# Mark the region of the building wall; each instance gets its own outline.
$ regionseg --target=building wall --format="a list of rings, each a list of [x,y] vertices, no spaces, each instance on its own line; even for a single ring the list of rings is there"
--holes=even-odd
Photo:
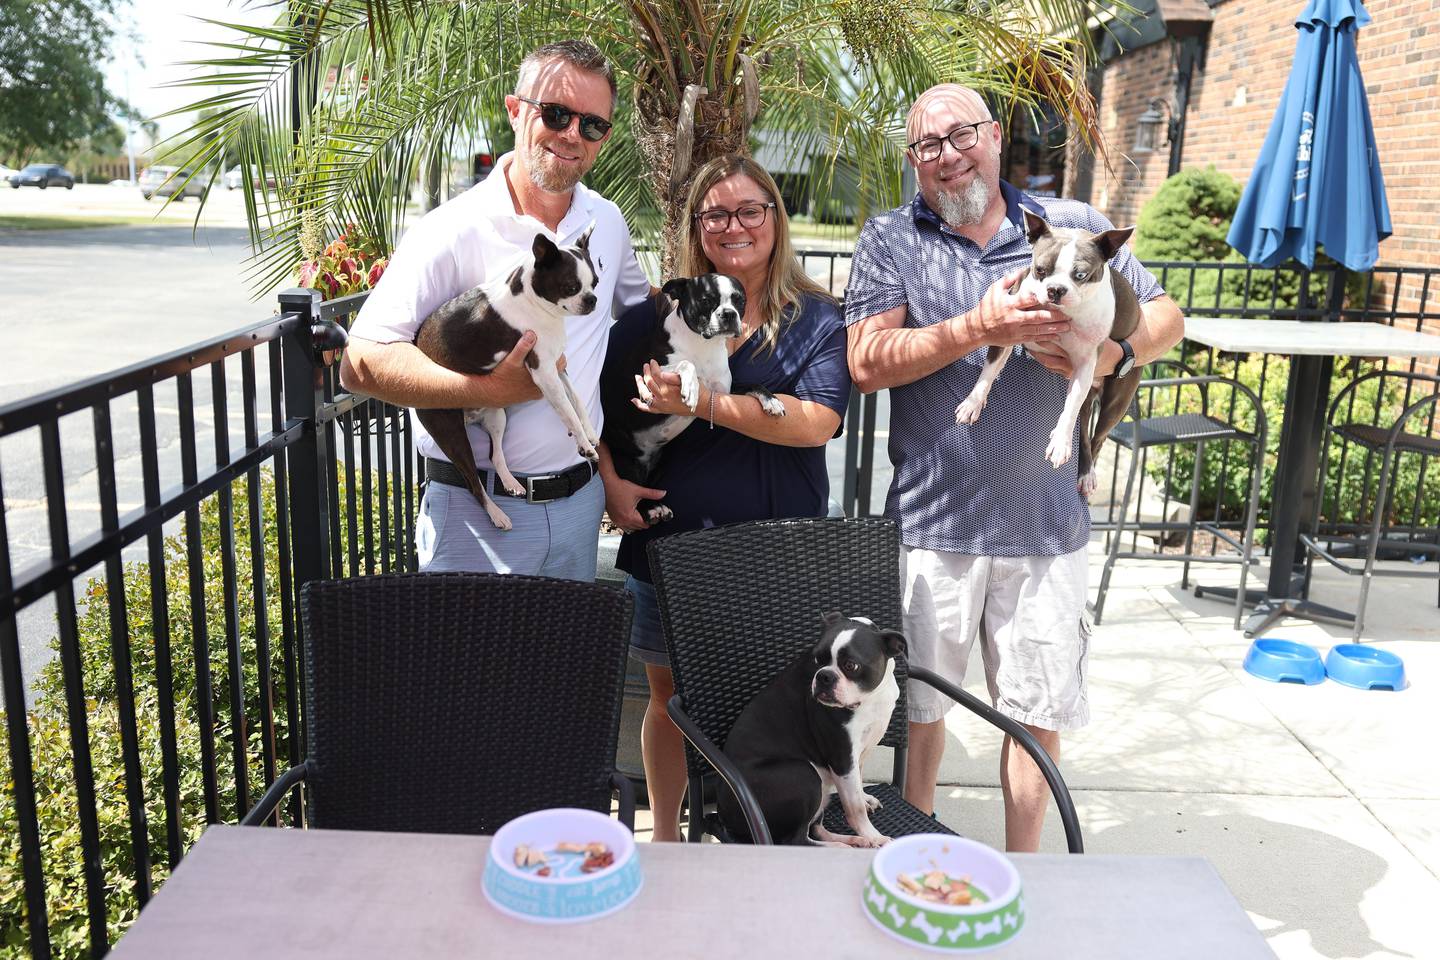
[[[1440,267],[1440,68],[1440,0],[1368,0],[1372,23],[1359,31],[1357,49],[1367,91],[1390,206],[1394,235],[1380,245],[1380,264]],[[1193,77],[1182,167],[1213,165],[1243,182],[1248,179],[1276,109],[1291,65],[1298,32],[1292,23],[1304,6],[1303,0],[1223,0],[1213,8],[1215,17],[1206,52]],[[1134,223],[1141,207],[1167,177],[1168,147],[1147,156],[1129,157],[1136,121],[1151,97],[1172,95],[1175,59],[1170,42],[1161,42],[1123,56],[1106,67],[1101,96],[1101,125],[1112,151],[1109,169],[1097,162],[1092,201],[1117,223]]]

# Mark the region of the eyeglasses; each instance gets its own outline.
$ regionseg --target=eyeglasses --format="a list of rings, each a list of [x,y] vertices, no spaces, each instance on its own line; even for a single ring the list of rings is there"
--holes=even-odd
[[[695,215],[695,219],[700,222],[705,232],[713,234],[722,233],[729,229],[733,217],[739,221],[742,226],[749,228],[757,228],[765,222],[767,210],[777,206],[776,202],[772,201],[762,204],[747,204],[733,211],[720,208],[714,208]]]
[[[997,122],[993,120],[985,120],[956,127],[943,137],[927,137],[908,144],[908,148],[919,162],[930,162],[940,157],[944,143],[948,142],[958,153],[973,147],[979,141],[979,128],[985,124]]]
[[[579,116],[579,132],[587,141],[596,142],[602,140],[611,129],[612,123],[604,118],[593,114],[582,114],[562,104],[539,101],[516,94],[517,100],[532,105],[539,110],[542,121],[547,128],[556,132],[564,131],[568,128],[573,117]]]

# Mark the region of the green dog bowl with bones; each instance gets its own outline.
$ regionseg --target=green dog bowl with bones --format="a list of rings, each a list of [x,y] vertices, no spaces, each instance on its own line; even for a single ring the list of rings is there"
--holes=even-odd
[[[1019,874],[1008,858],[983,844],[949,835],[923,834],[898,838],[877,851],[863,885],[862,902],[868,918],[887,934],[915,946],[939,952],[958,953],[984,951],[1010,941],[1024,928],[1025,911]],[[951,879],[967,878],[973,898],[968,905],[933,902],[903,888],[900,879],[902,875],[920,882],[934,870]]]

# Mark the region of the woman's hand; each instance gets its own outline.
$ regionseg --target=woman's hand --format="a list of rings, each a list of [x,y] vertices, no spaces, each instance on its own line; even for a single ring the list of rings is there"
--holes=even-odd
[[[650,525],[637,511],[636,506],[641,499],[661,500],[667,491],[646,487],[621,479],[615,471],[607,447],[602,443],[599,448],[600,454],[599,468],[605,495],[605,504],[611,523],[626,533],[632,533],[646,528]]]
[[[631,402],[639,409],[653,414],[695,416],[699,408],[693,409],[682,400],[681,378],[678,373],[662,371],[660,365],[653,359],[647,362],[642,372],[635,377],[638,396],[631,398]]]

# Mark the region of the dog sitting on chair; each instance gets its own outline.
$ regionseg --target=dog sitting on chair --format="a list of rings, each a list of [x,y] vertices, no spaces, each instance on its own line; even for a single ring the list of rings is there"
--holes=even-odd
[[[741,712],[724,745],[724,753],[735,762],[758,801],[775,843],[877,847],[889,842],[870,822],[869,811],[879,808],[880,801],[862,791],[862,763],[884,735],[899,697],[894,658],[905,652],[906,640],[898,631],[880,629],[867,619],[830,612],[822,616],[824,626],[820,639],[757,694]],[[722,786],[717,794],[717,811],[727,831],[736,839],[749,840],[750,833],[744,814],[732,791]],[[832,792],[837,793],[854,836],[830,832],[821,822]]]
[[[526,330],[534,330],[537,339],[525,361],[534,381],[575,440],[581,457],[598,463],[598,435],[579,396],[558,363],[566,348],[565,317],[590,314],[598,304],[594,291],[598,277],[589,253],[589,229],[570,247],[561,248],[542,233],[534,237],[531,260],[516,267],[508,276],[474,287],[441,305],[422,322],[414,343],[431,360],[450,369],[469,374],[489,373],[506,357]],[[417,409],[415,414],[462,477],[498,529],[511,530],[512,522],[485,491],[474,458],[466,425],[479,423],[491,438],[490,458],[498,483],[512,495],[523,496],[526,490],[508,469],[503,450],[506,413],[503,408]]]

